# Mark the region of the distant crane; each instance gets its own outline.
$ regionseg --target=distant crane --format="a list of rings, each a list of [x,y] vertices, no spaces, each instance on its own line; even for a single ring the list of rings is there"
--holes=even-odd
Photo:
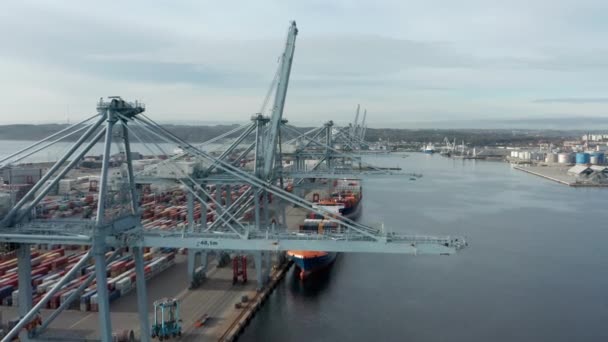
[[[359,136],[360,140],[363,141],[365,140],[365,135],[367,127],[366,118],[367,114],[367,110],[365,108],[364,113],[363,119],[362,121]]]
[[[449,154],[454,153],[456,149],[456,140],[454,139],[453,143],[446,137],[444,137],[443,144],[444,142],[444,147],[441,149],[443,150],[442,153]]]

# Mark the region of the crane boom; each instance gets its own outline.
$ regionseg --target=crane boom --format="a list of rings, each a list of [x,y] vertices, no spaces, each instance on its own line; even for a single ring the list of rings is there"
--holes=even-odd
[[[266,148],[264,154],[264,164],[262,176],[267,179],[271,176],[274,161],[277,149],[277,141],[285,103],[291,69],[295,48],[295,42],[298,31],[295,21],[292,21],[288,31],[285,49],[282,55],[279,72],[279,76],[274,99],[274,103],[270,120],[270,125],[265,143]]]
[[[351,128],[351,136],[355,136],[357,128],[359,116],[360,110],[360,105],[358,104],[357,106],[355,119],[353,124]]]
[[[367,111],[365,108],[364,112],[363,117],[361,124],[359,128],[358,134],[358,138],[361,140],[363,140],[363,134],[365,127],[366,121]]]

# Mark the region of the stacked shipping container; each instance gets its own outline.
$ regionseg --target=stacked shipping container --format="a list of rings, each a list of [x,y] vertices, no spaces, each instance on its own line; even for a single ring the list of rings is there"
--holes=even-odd
[[[66,252],[66,248],[61,247],[42,253],[37,250],[32,250],[31,254],[32,272],[32,300],[35,305],[60,279],[68,271],[82,258],[86,251],[79,250]],[[110,300],[116,299],[132,290],[135,282],[135,263],[131,254],[125,254],[107,265],[108,282],[107,286],[110,293]],[[18,284],[17,259],[11,258],[0,263],[0,304],[7,306],[17,306],[19,297]],[[175,253],[174,249],[164,248],[152,250],[146,248],[144,256],[146,280],[153,277],[174,264]],[[86,265],[80,269],[76,277],[63,286],[49,301],[46,308],[55,309],[67,300],[95,269],[95,265]],[[96,283],[94,282],[84,291],[80,298],[80,302],[74,301],[76,308],[80,303],[80,309],[84,311],[90,310],[97,311]],[[109,257],[110,252],[105,256]]]

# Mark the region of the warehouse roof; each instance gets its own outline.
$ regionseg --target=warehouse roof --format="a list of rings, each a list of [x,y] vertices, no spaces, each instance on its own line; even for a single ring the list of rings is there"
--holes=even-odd
[[[608,168],[607,166],[593,165],[589,167],[594,171],[601,172],[608,172]]]
[[[582,174],[589,174],[593,172],[594,170],[584,165],[576,165],[574,166],[568,170],[568,173],[579,175]]]

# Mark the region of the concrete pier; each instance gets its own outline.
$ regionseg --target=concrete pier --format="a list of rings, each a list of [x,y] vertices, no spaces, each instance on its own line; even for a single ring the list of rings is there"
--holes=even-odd
[[[513,166],[514,169],[521,171],[543,178],[565,185],[572,187],[608,187],[608,184],[604,184],[584,183],[577,181],[576,176],[567,173],[568,169],[572,166],[561,167],[557,166]]]
[[[244,303],[240,313],[236,317],[231,324],[225,327],[223,335],[217,341],[230,342],[235,341],[238,337],[245,329],[249,322],[255,315],[259,309],[264,303],[280,281],[282,280],[293,263],[291,261],[284,264],[272,272],[269,283],[263,290],[258,292],[253,298]]]

